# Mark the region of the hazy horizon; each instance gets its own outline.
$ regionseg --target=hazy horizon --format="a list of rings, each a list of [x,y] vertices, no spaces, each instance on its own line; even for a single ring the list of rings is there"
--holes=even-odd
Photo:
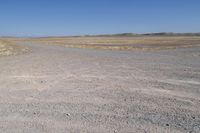
[[[200,33],[200,14],[199,16],[200,8],[200,1],[195,0],[191,1],[186,0],[178,1],[171,0],[165,1],[154,0],[150,1],[144,0],[137,1],[129,0],[124,1],[104,0],[99,1],[95,0],[81,1],[82,0],[67,1],[63,0],[51,1],[45,0],[41,1],[37,0],[31,1],[24,0],[16,1],[9,0],[1,2],[0,13],[1,17],[0,26],[0,36],[57,36],[90,35],[106,34],[129,33],[154,33],[163,32],[186,33]]]

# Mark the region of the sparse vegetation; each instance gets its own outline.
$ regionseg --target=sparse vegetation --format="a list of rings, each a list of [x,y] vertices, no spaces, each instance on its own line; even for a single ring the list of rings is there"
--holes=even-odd
[[[0,56],[17,55],[16,54],[27,51],[27,48],[15,45],[12,43],[11,42],[0,39]]]
[[[81,37],[49,37],[39,38],[19,39],[15,39],[12,41],[23,42],[31,42],[35,43],[48,44],[62,46],[66,47],[81,48],[101,49],[116,50],[153,50],[172,49],[190,47],[196,47],[200,46],[200,36],[150,36],[146,35],[148,36],[137,36],[133,37],[121,36],[115,36],[105,37],[101,36],[101,37],[94,36],[86,37],[87,36]]]

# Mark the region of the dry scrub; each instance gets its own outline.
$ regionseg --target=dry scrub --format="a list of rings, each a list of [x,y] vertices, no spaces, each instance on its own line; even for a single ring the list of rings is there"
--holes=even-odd
[[[27,48],[16,45],[8,41],[2,40],[0,40],[0,56],[5,56],[14,55],[24,52],[28,51],[27,50]]]
[[[43,44],[47,44],[76,48],[87,48],[98,49],[119,50],[151,50],[170,49],[190,47],[194,47],[200,46],[200,37],[196,36],[189,36],[169,37],[152,36],[150,37],[142,36],[140,37],[53,37],[39,38],[19,39],[15,39],[12,41],[23,42],[30,42]]]

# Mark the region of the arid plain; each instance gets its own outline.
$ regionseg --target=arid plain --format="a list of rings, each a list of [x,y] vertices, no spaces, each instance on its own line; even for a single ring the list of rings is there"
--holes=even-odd
[[[0,125],[0,132],[47,132],[45,133],[72,132],[76,133],[83,132],[100,133],[104,132],[123,133],[153,133],[157,132],[162,133],[196,133],[200,132],[200,36],[183,36],[169,37],[152,36],[146,37],[142,36],[140,37],[59,37],[37,38],[2,38],[0,42]]]

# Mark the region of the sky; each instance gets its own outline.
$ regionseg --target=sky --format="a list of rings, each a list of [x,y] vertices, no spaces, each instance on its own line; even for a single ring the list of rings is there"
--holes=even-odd
[[[200,0],[0,0],[0,36],[54,36],[75,35],[98,34],[131,33],[169,32],[200,32]]]

